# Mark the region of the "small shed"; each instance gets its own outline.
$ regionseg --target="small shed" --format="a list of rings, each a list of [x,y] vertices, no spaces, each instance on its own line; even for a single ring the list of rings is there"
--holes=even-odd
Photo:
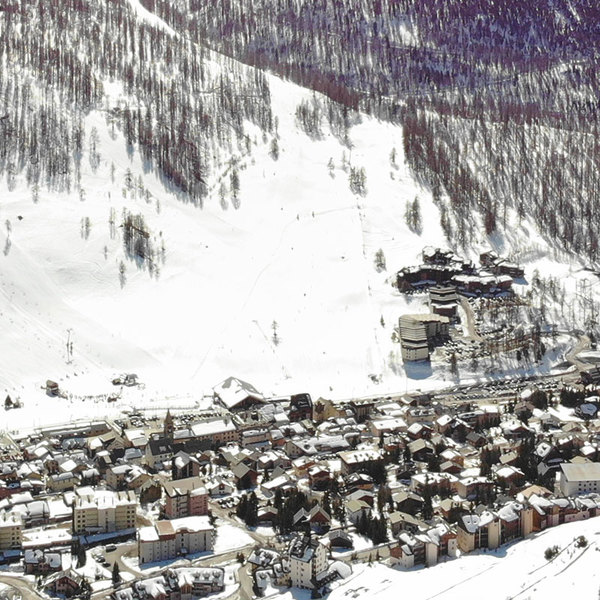
[[[46,393],[51,396],[58,396],[60,391],[59,388],[58,383],[55,382],[51,380],[47,380],[46,383]]]

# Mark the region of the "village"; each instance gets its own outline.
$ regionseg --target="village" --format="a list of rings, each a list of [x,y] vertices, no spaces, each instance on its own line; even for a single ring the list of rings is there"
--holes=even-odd
[[[142,410],[113,419],[52,426],[21,434],[5,433],[0,443],[0,584],[16,586],[25,598],[60,597],[175,600],[208,596],[246,600],[290,588],[311,590],[312,597],[322,597],[352,573],[353,564],[376,561],[400,570],[428,567],[474,552],[490,550],[568,522],[592,518],[600,513],[600,399],[588,375],[568,383],[554,378],[507,382],[502,386],[456,387],[439,392],[333,401],[300,393],[286,397],[266,397],[251,384],[232,376],[214,387],[210,409],[147,415]]]

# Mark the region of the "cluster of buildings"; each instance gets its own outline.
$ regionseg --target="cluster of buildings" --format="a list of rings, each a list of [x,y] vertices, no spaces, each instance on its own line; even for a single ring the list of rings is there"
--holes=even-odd
[[[429,313],[402,315],[399,320],[399,333],[403,362],[430,360],[430,354],[435,347],[445,344],[450,338],[450,325],[458,321],[457,310],[461,295],[468,297],[480,296],[493,297],[505,295],[512,291],[513,279],[523,279],[524,272],[521,267],[499,257],[493,252],[485,252],[480,255],[480,268],[478,269],[470,262],[462,259],[449,250],[427,247],[422,252],[422,265],[404,268],[397,273],[396,282],[398,289],[402,292],[427,291]]]
[[[269,584],[321,589],[337,574],[330,557],[346,556],[347,562],[376,558],[406,568],[421,564],[432,566],[442,560],[482,548],[490,549],[562,523],[595,517],[600,514],[600,422],[576,420],[574,411],[564,422],[553,409],[537,409],[529,400],[529,392],[497,403],[490,392],[489,402],[478,405],[442,404],[424,395],[409,395],[396,399],[367,399],[336,403],[320,399],[313,408],[313,420],[304,420],[285,431],[287,440],[280,444],[278,433],[270,440],[269,459],[275,467],[268,477],[261,477],[259,468],[251,489],[259,497],[258,522],[278,526],[286,499],[299,491],[306,495],[308,506],[298,510],[292,521],[296,535],[285,549],[259,548],[249,557],[258,589]],[[368,531],[368,522],[384,521],[385,539],[374,540],[370,551],[354,549],[356,535]],[[251,448],[233,445],[220,451],[226,464],[235,464],[242,456],[247,465],[253,461]]]
[[[322,589],[336,579],[347,577],[351,572],[351,567],[340,561],[332,561],[330,557],[330,550],[331,540],[335,540],[337,536],[351,544],[341,531],[332,531],[325,541],[306,533],[300,533],[292,537],[290,541],[280,552],[267,548],[255,548],[248,559],[255,585],[255,589],[260,593],[269,585],[294,587],[313,590]]]
[[[467,553],[477,549],[496,549],[501,545],[557,525],[586,519],[600,515],[600,495],[595,493],[579,497],[556,497],[547,490],[530,486],[519,496],[520,501],[514,500],[506,502],[503,506],[493,509],[481,506],[471,513],[461,515],[457,524],[457,544],[462,553]]]
[[[225,584],[225,570],[220,567],[201,567],[199,568],[174,568],[168,569],[162,574],[137,581],[131,585],[122,587],[112,595],[114,600],[147,600],[151,599],[164,600],[190,600],[223,591]]]
[[[595,517],[600,509],[600,420],[578,417],[585,400],[571,410],[551,408],[559,399],[543,390],[515,391],[514,397],[494,397],[493,388],[482,388],[488,396],[472,403],[446,397],[443,403],[426,393],[335,402],[320,398],[314,403],[308,394],[273,398],[262,395],[252,385],[232,377],[215,388],[211,409],[151,421],[138,414],[123,420],[49,429],[11,440],[12,448],[0,462],[0,561],[22,560],[24,573],[40,575],[48,593],[77,593],[84,581],[74,570],[66,570],[62,558],[76,540],[86,548],[97,540],[135,540],[139,566],[212,552],[217,534],[213,512],[255,525],[267,525],[287,537],[257,545],[245,558],[258,592],[270,585],[289,585],[323,591],[336,578],[347,576],[351,561],[377,558],[407,568],[421,564],[429,565],[480,548],[491,548],[565,522]],[[223,590],[223,570],[191,568],[186,570],[171,569],[117,587],[112,597],[117,600],[152,597],[177,600]],[[356,547],[357,535],[371,539],[366,550],[364,540]],[[45,536],[43,529],[60,531],[63,535]]]
[[[168,412],[164,419],[146,419],[140,414],[109,422],[101,421],[40,429],[33,434],[6,436],[0,459],[0,563],[22,561],[24,572],[44,577],[44,589],[49,593],[79,593],[84,579],[71,567],[70,552],[76,542],[88,548],[101,541],[136,539],[138,564],[142,565],[213,552],[217,533],[210,512],[210,502],[235,494],[238,489],[253,486],[269,469],[289,467],[290,462],[283,451],[261,452],[272,447],[273,424],[293,424],[312,417],[312,400],[307,393],[268,402],[252,385],[232,377],[215,387],[213,407],[195,414],[175,417]],[[207,570],[190,581],[192,596],[202,589]],[[154,503],[158,517],[148,524],[148,512],[140,512],[141,504]],[[172,585],[173,573],[164,576],[174,594],[186,595],[184,588]],[[224,579],[211,577],[212,591]],[[143,593],[143,587],[133,587],[127,594]],[[280,430],[278,446],[284,442],[286,433]],[[235,448],[245,450],[241,456],[234,452]]]
[[[398,271],[396,277],[396,285],[401,292],[408,293],[427,289],[431,287],[454,287],[460,294],[467,295],[493,296],[511,291],[513,279],[522,279],[525,271],[519,266],[499,257],[492,251],[480,254],[480,268],[476,267],[472,262],[463,260],[451,251],[428,247],[422,251],[422,264],[415,266],[405,267]]]

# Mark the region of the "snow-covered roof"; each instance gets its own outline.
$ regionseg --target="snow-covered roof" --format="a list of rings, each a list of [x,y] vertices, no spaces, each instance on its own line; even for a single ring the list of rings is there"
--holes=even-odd
[[[464,515],[460,518],[460,521],[466,531],[470,533],[476,533],[479,527],[480,520],[478,515],[470,514]]]
[[[264,396],[251,384],[235,377],[229,377],[213,388],[213,392],[227,408],[231,409],[249,397],[259,401],[264,401]]]
[[[215,420],[207,421],[196,423],[191,426],[191,431],[195,437],[201,437],[214,435],[219,433],[223,433],[231,431],[235,431],[236,427],[232,420],[228,419],[217,419]]]
[[[600,480],[600,463],[583,463],[579,464],[567,463],[561,463],[561,468],[567,481],[572,482],[577,482],[596,481]]]
[[[209,516],[191,516],[177,519],[157,521],[154,526],[143,527],[138,530],[139,538],[141,542],[152,542],[157,541],[163,537],[169,537],[177,533],[185,531],[192,533],[197,533],[203,531],[213,531],[214,527],[210,523]]]
[[[522,506],[519,504],[514,502],[510,502],[499,509],[497,514],[503,521],[508,522],[512,522],[518,520],[520,515],[520,511],[522,510]]]
[[[371,423],[373,428],[377,431],[393,431],[406,430],[407,424],[403,419],[399,417],[389,418],[374,419]]]
[[[496,475],[501,478],[505,479],[510,477],[514,475],[523,475],[522,471],[510,465],[506,465],[496,470]]]
[[[133,491],[125,492],[117,492],[109,490],[105,490],[95,489],[86,494],[79,494],[79,496],[75,501],[75,506],[79,508],[88,508],[92,507],[109,508],[126,505],[136,505],[136,498]]]
[[[173,570],[178,579],[178,584],[180,587],[186,584],[192,585],[200,583],[210,583],[217,586],[222,586],[224,582],[224,569],[217,567],[202,567],[200,568],[182,568]]]
[[[137,447],[145,446],[148,442],[147,436],[143,430],[135,429],[125,430],[124,434],[128,442]]]
[[[165,493],[171,497],[196,493],[193,495],[202,495],[207,493],[205,488],[203,479],[199,477],[190,477],[188,478],[181,479],[165,482],[164,485]]]
[[[371,461],[378,460],[382,457],[379,451],[371,448],[364,448],[366,449],[348,451],[346,452],[339,452],[339,458],[347,464],[356,464]]]

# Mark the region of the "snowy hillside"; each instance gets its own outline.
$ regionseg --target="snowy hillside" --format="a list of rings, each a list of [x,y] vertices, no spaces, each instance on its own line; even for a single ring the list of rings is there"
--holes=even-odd
[[[390,600],[398,597],[398,590],[416,600],[432,600],[437,597],[446,600],[458,600],[481,597],[483,587],[488,600],[540,600],[570,597],[593,598],[597,596],[600,582],[596,567],[598,557],[600,534],[597,519],[562,525],[515,544],[504,546],[495,551],[475,553],[428,568],[419,568],[408,571],[390,568],[376,563],[372,566],[363,565],[354,567],[352,577],[344,581],[327,597],[331,600],[339,600],[361,596],[367,596],[376,600]],[[308,599],[310,594],[304,591],[269,597],[278,600],[295,598],[301,600]],[[555,545],[563,552],[549,562],[544,556],[545,549]],[[573,541],[583,534],[588,543],[586,547],[578,548]]]
[[[86,141],[83,145],[78,189],[55,191],[40,187],[34,199],[22,171],[2,182],[0,213],[4,226],[0,235],[0,315],[2,319],[0,387],[33,403],[44,398],[39,387],[47,378],[57,380],[67,393],[98,394],[111,391],[110,379],[116,372],[137,371],[149,397],[184,392],[199,396],[230,374],[247,379],[264,392],[280,394],[304,391],[332,397],[385,393],[442,385],[448,373],[445,366],[406,378],[393,335],[400,313],[425,311],[423,298],[401,296],[392,286],[396,269],[416,262],[424,245],[445,245],[439,211],[430,194],[413,179],[403,157],[402,128],[362,115],[347,129],[347,141],[323,117],[320,136],[309,137],[296,122],[298,105],[312,102],[312,92],[267,75],[275,134],[269,135],[248,120],[244,124],[245,143],[215,157],[203,202],[188,203],[186,195],[167,186],[136,144],[128,146],[120,128],[109,125],[104,110],[91,110],[85,120]],[[509,254],[522,249],[529,275],[535,267],[545,274],[556,273],[557,264],[533,227],[523,219],[518,227],[509,221],[507,236],[497,233],[497,249]],[[126,214],[143,216],[146,240],[153,252],[150,262],[134,258],[123,246]],[[104,81],[105,105],[126,105],[129,97],[119,82]],[[423,231],[411,232],[405,220],[406,205],[419,197]],[[203,65],[211,77],[217,77],[226,59],[212,53]],[[474,232],[470,244],[470,258],[488,243]],[[382,249],[388,270],[375,270],[375,254]],[[353,188],[349,179],[363,172],[365,189]],[[235,67],[252,81],[252,67]],[[316,97],[324,113],[329,103]],[[140,7],[137,19],[147,19]]]
[[[81,186],[86,195],[42,192],[34,205],[30,191],[21,182],[12,193],[5,188],[2,216],[12,230],[3,230],[2,282],[6,348],[11,348],[1,376],[4,385],[92,370],[138,370],[145,381],[151,376],[173,382],[180,377],[204,390],[233,372],[272,389],[310,387],[316,391],[365,392],[368,374],[385,371],[393,347],[390,336],[403,301],[374,267],[374,252],[383,247],[390,268],[415,260],[423,244],[442,242],[436,210],[403,169],[392,170],[387,156],[396,146],[401,166],[401,129],[366,120],[352,130],[352,154],[331,135],[316,143],[295,127],[295,108],[306,92],[272,77],[273,106],[279,121],[279,159],[274,160],[256,132],[251,155],[240,166],[240,206],[236,211],[228,188],[221,200],[217,183],[203,209],[181,202],[153,175],[146,174],[138,154],[130,158],[119,134],[113,142],[100,115],[91,115],[85,125],[98,131],[100,166],[94,171],[84,162]],[[164,247],[155,275],[125,257],[119,224],[123,209],[143,214],[157,246]],[[420,194],[426,223],[422,236],[411,234],[404,221],[405,201]],[[366,198],[351,194],[344,160],[367,169]],[[73,365],[66,365],[67,330],[73,329]],[[273,321],[277,322],[278,345],[273,344]],[[118,275],[121,260],[127,266],[122,281]],[[149,194],[136,188],[139,179]],[[111,208],[117,220],[111,229]]]

